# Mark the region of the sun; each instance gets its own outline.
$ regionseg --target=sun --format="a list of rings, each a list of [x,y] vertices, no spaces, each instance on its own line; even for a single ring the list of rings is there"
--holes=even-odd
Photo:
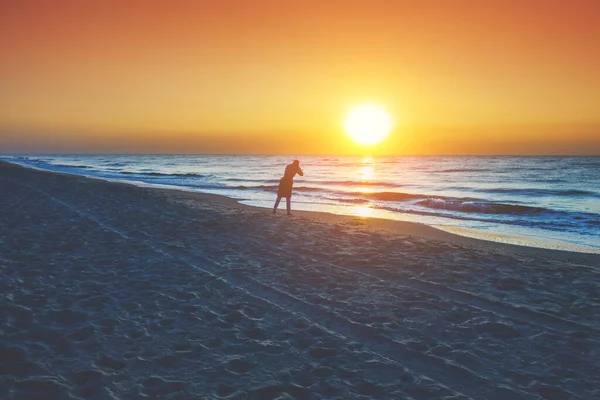
[[[379,106],[373,105],[363,105],[352,108],[345,119],[344,127],[349,137],[358,144],[368,146],[377,144],[384,140],[390,132],[392,127],[392,121],[391,117],[385,109]]]

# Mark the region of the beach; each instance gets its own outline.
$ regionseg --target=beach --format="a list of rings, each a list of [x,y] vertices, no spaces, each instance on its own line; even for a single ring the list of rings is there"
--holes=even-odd
[[[600,399],[600,255],[530,248],[460,237],[422,224],[300,211],[291,216],[241,204],[224,196],[145,187],[25,168],[0,161],[0,297],[0,399],[11,399],[455,399]]]
[[[301,157],[301,165],[307,174],[294,178],[294,210],[367,217],[374,219],[414,222],[469,237],[524,246],[583,253],[600,253],[600,157],[536,156],[398,156],[376,157],[307,155]],[[292,159],[286,155],[92,154],[31,154],[27,155],[4,155],[0,159],[26,167],[161,188],[175,188],[186,191],[217,194],[238,200],[243,204],[264,208],[272,208],[282,174]],[[564,170],[577,170],[578,174],[565,174]]]

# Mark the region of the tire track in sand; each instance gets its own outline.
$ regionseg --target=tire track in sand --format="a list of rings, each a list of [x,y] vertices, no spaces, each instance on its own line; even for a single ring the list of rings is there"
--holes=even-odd
[[[395,288],[406,288],[426,293],[458,303],[466,307],[491,312],[497,315],[522,322],[535,327],[539,326],[541,331],[546,329],[564,333],[570,333],[574,331],[589,331],[600,336],[600,329],[592,326],[531,309],[527,307],[508,303],[494,301],[467,291],[455,289],[436,283],[416,278],[404,279],[389,273],[384,276],[309,258],[295,250],[286,248],[286,254],[299,256],[310,262],[331,268],[341,270],[359,276],[375,280],[381,284]],[[256,246],[261,246],[259,242],[250,238],[244,238],[248,241],[253,241]]]

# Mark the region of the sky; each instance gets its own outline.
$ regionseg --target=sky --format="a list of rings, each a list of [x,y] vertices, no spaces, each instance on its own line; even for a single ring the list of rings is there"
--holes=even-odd
[[[118,153],[372,154],[600,154],[600,0],[445,0],[285,1],[275,0],[119,1],[111,0],[0,0],[0,152]],[[377,104],[386,109],[393,118],[393,130],[384,142],[366,149],[352,142],[344,132],[343,121],[349,109],[360,104]]]

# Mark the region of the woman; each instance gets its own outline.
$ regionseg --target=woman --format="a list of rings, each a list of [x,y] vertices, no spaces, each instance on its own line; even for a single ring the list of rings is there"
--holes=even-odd
[[[282,197],[286,197],[287,211],[287,215],[291,215],[291,199],[293,183],[293,179],[296,174],[303,176],[303,172],[299,165],[299,161],[294,159],[293,163],[286,166],[285,173],[283,177],[281,178],[278,189],[277,196],[273,211],[273,214],[275,214],[280,202]]]

